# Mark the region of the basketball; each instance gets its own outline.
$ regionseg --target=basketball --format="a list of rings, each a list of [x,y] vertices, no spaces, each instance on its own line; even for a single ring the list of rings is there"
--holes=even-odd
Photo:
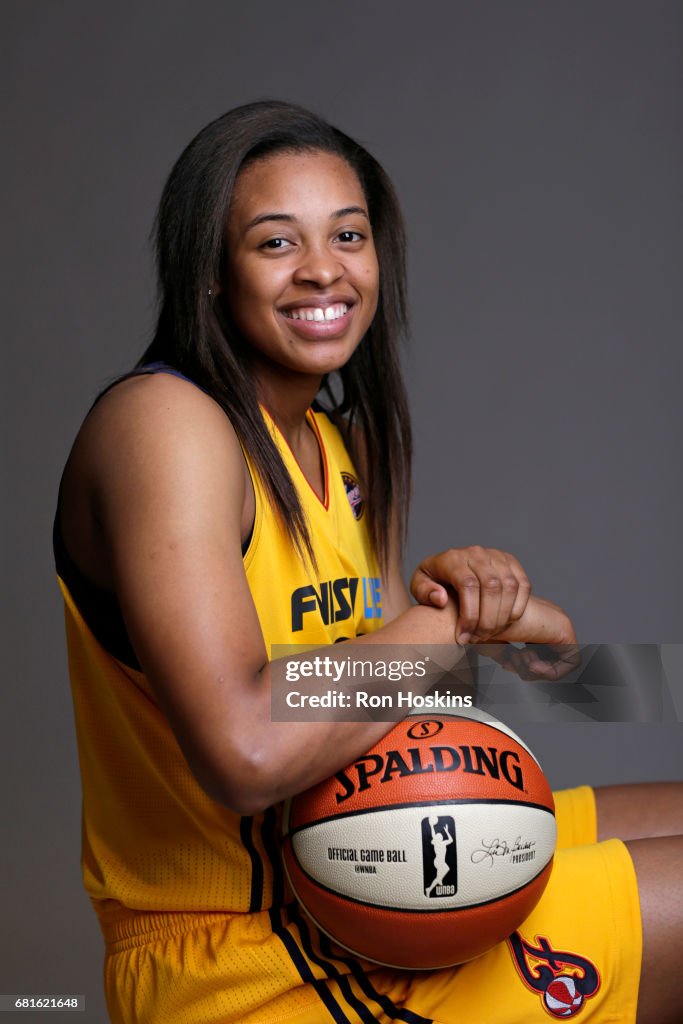
[[[283,853],[286,872],[296,897],[319,928],[349,952],[383,965],[411,969],[434,969],[461,963],[477,957],[513,932],[536,905],[549,879],[557,835],[551,789],[533,753],[506,725],[472,709],[458,714],[421,714],[404,719],[365,755],[339,773],[286,802],[283,818]]]

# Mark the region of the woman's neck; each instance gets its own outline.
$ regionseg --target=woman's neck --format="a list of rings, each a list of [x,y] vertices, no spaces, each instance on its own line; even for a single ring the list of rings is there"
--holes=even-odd
[[[307,430],[306,415],[320,388],[322,378],[318,376],[304,376],[300,374],[287,373],[278,368],[278,373],[257,372],[257,392],[259,400],[266,408],[292,449],[296,450],[300,443],[303,431]]]

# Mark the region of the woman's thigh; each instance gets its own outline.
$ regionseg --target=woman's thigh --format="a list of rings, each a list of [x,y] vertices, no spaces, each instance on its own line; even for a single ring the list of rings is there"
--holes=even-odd
[[[670,836],[658,838],[634,840],[626,844],[634,863],[638,882],[642,920],[643,950],[637,1024],[680,1024],[683,1019],[683,972],[681,968],[683,944],[683,836]]]
[[[683,834],[683,782],[662,782],[598,787],[594,789],[597,811],[598,840],[616,837],[625,841]]]

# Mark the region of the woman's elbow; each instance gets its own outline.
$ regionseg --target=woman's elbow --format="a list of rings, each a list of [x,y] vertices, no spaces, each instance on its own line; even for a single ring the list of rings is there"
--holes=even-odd
[[[190,766],[199,784],[211,799],[242,816],[250,816],[262,812],[282,798],[277,781],[281,781],[281,774],[259,751],[251,749],[245,752],[233,751],[227,763],[222,758],[217,761],[208,762],[204,759],[201,765],[195,764]]]

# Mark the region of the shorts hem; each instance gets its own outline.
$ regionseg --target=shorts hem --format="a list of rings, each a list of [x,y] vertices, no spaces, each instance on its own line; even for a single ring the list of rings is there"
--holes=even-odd
[[[598,844],[605,861],[605,873],[608,879],[614,934],[619,937],[620,963],[620,974],[624,979],[623,986],[626,991],[626,1004],[622,1003],[618,1012],[605,1017],[606,1024],[635,1024],[637,1014],[642,962],[642,921],[637,878],[634,863],[625,844],[621,839],[611,839]],[[607,864],[608,850],[619,857],[621,869],[619,879],[615,878],[614,863]],[[624,887],[629,886],[630,898],[624,899]]]

